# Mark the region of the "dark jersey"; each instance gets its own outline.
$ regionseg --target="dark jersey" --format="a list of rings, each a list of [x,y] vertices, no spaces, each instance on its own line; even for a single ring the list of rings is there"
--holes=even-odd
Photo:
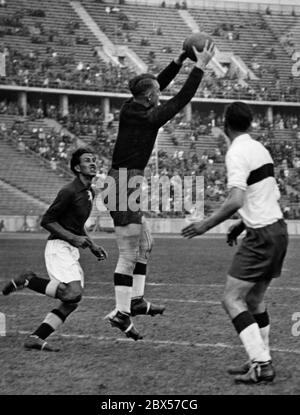
[[[114,169],[124,168],[144,170],[148,162],[152,152],[159,129],[161,127],[177,114],[181,109],[185,107],[195,94],[203,76],[203,71],[195,66],[183,86],[176,96],[161,105],[149,108],[139,103],[135,102],[132,98],[125,102],[120,112],[119,130],[113,154],[112,167]],[[180,68],[173,60],[158,76],[157,79],[162,90],[175,78]]]
[[[42,218],[41,225],[43,226],[55,222],[59,223],[62,227],[76,235],[83,236],[85,235],[84,225],[91,213],[94,195],[94,189],[85,187],[78,177],[70,183],[62,188],[55,199]],[[48,239],[61,239],[58,235],[51,233]]]

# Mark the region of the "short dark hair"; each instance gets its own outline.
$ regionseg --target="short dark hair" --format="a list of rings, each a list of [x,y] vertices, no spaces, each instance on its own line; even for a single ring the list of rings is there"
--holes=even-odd
[[[245,102],[237,101],[230,104],[227,108],[225,112],[225,126],[229,127],[235,131],[244,132],[248,130],[251,125],[253,119],[253,115],[250,107]]]
[[[73,173],[74,173],[77,177],[78,173],[75,169],[75,168],[79,163],[80,165],[80,158],[83,154],[90,153],[94,154],[94,152],[91,148],[85,147],[81,147],[72,153],[72,154],[70,162],[70,167]]]
[[[157,80],[157,79],[153,74],[149,73],[145,73],[136,76],[129,81],[129,88],[134,97],[142,94],[144,92],[151,88],[153,84],[153,80]]]

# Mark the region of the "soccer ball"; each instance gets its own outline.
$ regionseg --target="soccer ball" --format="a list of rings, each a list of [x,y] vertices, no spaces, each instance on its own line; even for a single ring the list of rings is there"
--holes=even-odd
[[[183,46],[183,50],[185,50],[188,56],[191,60],[196,61],[196,57],[192,48],[194,45],[199,52],[203,51],[205,44],[206,40],[209,40],[210,45],[213,41],[212,39],[207,33],[203,32],[195,32],[184,40]]]

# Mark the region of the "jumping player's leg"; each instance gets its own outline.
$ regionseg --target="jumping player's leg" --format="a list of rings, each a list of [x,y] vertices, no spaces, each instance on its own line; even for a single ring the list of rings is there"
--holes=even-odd
[[[142,223],[140,236],[139,243],[139,248],[138,252],[137,261],[133,273],[132,299],[138,298],[144,295],[146,275],[147,269],[147,264],[150,258],[151,251],[153,246],[153,239],[148,225],[144,217]]]
[[[137,261],[139,249],[139,242],[142,226],[141,224],[129,224],[125,226],[116,226],[115,229],[119,253],[118,263],[117,264],[114,275],[114,280],[116,304],[116,309],[121,312],[130,313],[130,309],[133,285],[133,274]]]
[[[140,314],[147,314],[153,316],[157,314],[161,314],[165,311],[165,306],[156,305],[144,299],[145,284],[147,271],[147,267],[153,245],[153,238],[149,227],[145,219],[143,217],[139,245],[139,250],[136,264],[133,273],[132,299],[131,304],[131,315],[134,316]]]
[[[116,304],[114,310],[106,316],[112,326],[117,327],[127,335],[135,340],[141,339],[142,337],[136,330],[130,318],[131,308],[131,303],[133,279],[133,274],[136,264],[138,255],[140,235],[142,226],[142,224],[132,223],[124,226],[115,226],[115,230],[119,252],[119,256],[114,275],[115,298]]]

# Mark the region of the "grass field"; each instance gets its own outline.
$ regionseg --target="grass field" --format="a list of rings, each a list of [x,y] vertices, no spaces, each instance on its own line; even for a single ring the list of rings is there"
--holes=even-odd
[[[245,361],[245,354],[238,338],[220,303],[226,272],[235,249],[227,246],[223,239],[204,238],[187,241],[179,238],[156,238],[146,290],[147,299],[166,305],[165,315],[156,317],[140,316],[134,318],[135,325],[144,336],[144,340],[137,342],[128,339],[118,330],[110,327],[102,318],[114,307],[113,273],[117,258],[117,251],[114,238],[101,239],[101,243],[109,252],[109,259],[104,263],[98,263],[89,252],[82,251],[81,261],[86,277],[85,295],[78,309],[58,332],[50,337],[50,342],[62,348],[59,353],[25,351],[22,344],[26,335],[36,328],[46,315],[56,304],[55,300],[38,295],[27,289],[7,297],[0,296],[0,312],[6,315],[7,335],[0,338],[0,394],[38,394],[145,395],[260,394],[300,394],[300,336],[292,336],[293,313],[300,313],[300,294],[299,263],[300,239],[291,239],[282,277],[274,282],[268,292],[268,308],[272,318],[271,345],[277,376],[272,385],[248,386],[235,385],[231,376],[226,373],[228,365]],[[25,267],[29,267],[45,276],[43,256],[45,239],[0,237],[0,254],[1,286]]]

